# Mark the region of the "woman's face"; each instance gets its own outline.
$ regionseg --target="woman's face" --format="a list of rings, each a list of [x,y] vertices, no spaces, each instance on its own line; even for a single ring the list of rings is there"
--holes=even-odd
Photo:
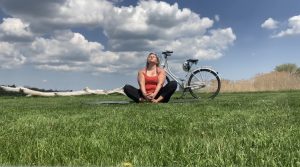
[[[158,64],[157,56],[154,54],[150,54],[147,58],[147,62],[149,63]]]

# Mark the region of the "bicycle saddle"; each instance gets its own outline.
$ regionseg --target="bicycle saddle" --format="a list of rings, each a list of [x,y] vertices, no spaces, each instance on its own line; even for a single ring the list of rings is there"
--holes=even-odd
[[[198,59],[188,59],[187,62],[196,63],[198,62]]]

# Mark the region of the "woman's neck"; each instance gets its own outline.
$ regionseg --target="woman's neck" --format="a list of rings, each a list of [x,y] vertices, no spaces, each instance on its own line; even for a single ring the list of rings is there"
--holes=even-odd
[[[156,65],[154,64],[149,64],[147,68],[148,71],[156,70]]]

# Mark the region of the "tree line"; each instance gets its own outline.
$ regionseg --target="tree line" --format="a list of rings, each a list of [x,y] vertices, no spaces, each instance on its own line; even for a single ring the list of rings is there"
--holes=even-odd
[[[276,66],[274,70],[278,72],[287,72],[291,74],[295,74],[300,76],[300,67],[299,67],[295,64],[289,63],[285,63],[287,64],[283,64]]]

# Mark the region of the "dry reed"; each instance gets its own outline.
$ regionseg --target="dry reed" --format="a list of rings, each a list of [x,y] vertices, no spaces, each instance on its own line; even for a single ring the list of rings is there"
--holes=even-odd
[[[291,90],[299,90],[300,88],[300,76],[295,74],[293,74],[286,72],[279,72],[275,71],[269,73],[256,75],[255,77],[248,80],[241,80],[237,81],[223,80],[220,82],[222,83],[221,92],[243,92],[262,91],[270,91]]]

